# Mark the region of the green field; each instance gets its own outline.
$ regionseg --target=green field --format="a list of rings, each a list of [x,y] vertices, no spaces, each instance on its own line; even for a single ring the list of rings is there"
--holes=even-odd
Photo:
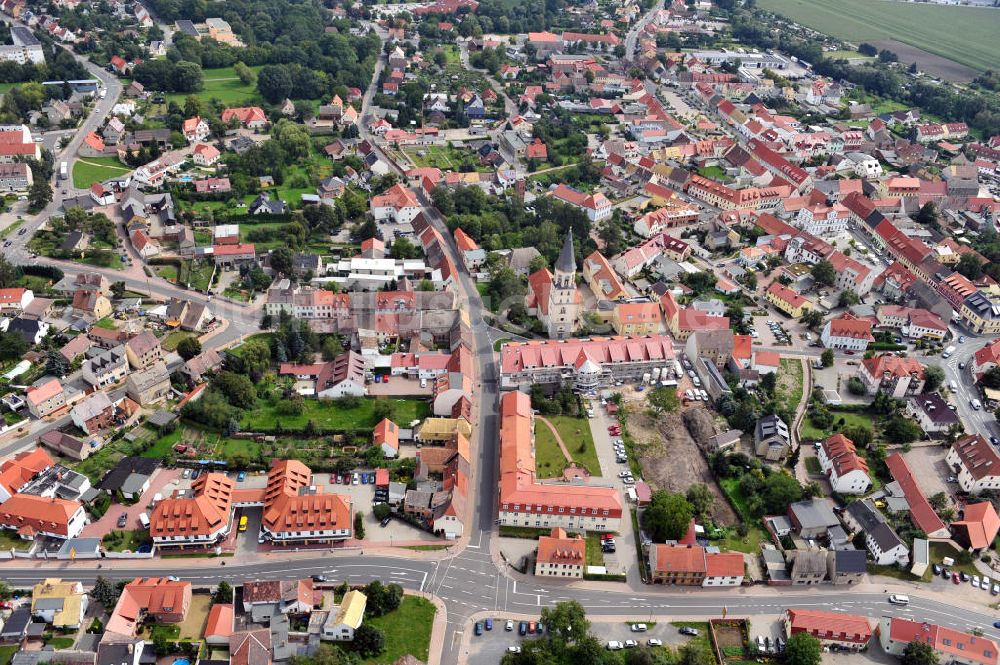
[[[870,40],[893,39],[979,70],[995,68],[997,63],[996,37],[1000,32],[1000,12],[990,8],[954,7],[926,4],[896,2],[889,0],[762,0],[757,4],[760,8],[778,13],[790,19],[824,33],[855,42]]]
[[[203,70],[204,80],[204,87],[194,95],[206,100],[217,99],[227,106],[238,106],[245,102],[255,104],[261,102],[255,84],[243,84],[231,66],[226,68],[208,69]],[[174,101],[183,107],[185,100],[190,93],[173,93],[164,95],[168,103]],[[257,73],[262,66],[254,66],[250,68]]]
[[[428,661],[430,639],[436,610],[435,606],[428,600],[413,596],[404,596],[398,609],[383,616],[370,619],[366,618],[364,622],[379,628],[385,635],[385,649],[381,654],[363,661],[366,665],[388,665],[409,654],[424,662]]]
[[[319,428],[341,430],[371,428],[375,427],[374,407],[376,400],[372,398],[363,398],[357,407],[345,410],[334,401],[310,399],[304,400],[304,409],[301,415],[296,416],[280,415],[277,400],[261,401],[258,407],[243,415],[242,426],[246,431],[271,430],[280,422],[281,426],[289,431],[304,428],[310,420]],[[428,417],[431,411],[429,403],[423,401],[395,399],[389,400],[393,408],[393,420],[402,427],[406,427],[411,421]]]
[[[74,187],[81,189],[87,189],[95,182],[101,181],[128,173],[132,169],[121,163],[117,157],[88,157],[79,159],[73,163],[72,176]]]

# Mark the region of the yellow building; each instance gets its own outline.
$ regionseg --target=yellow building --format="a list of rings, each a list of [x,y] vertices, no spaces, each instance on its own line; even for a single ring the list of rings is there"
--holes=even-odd
[[[34,586],[32,597],[32,614],[43,619],[47,623],[57,628],[63,628],[75,630],[81,628],[88,605],[88,597],[80,582],[63,581],[59,578],[49,578]]]
[[[960,312],[964,324],[976,334],[1000,334],[1000,302],[993,300],[982,291],[978,291],[964,299]]]
[[[437,442],[441,443],[450,442],[457,432],[467,438],[471,437],[471,426],[465,418],[454,418],[432,417],[424,420],[414,432],[415,440],[422,443],[429,442]]]
[[[658,304],[654,302],[647,303],[620,303],[615,306],[611,321],[612,325],[617,333],[624,336],[641,336],[657,334],[661,331],[662,317]]]
[[[354,639],[355,630],[362,624],[367,602],[367,596],[359,590],[351,590],[345,594],[339,608],[336,612],[330,612],[322,630],[322,639],[334,641],[350,641]]]
[[[805,298],[794,291],[776,281],[771,283],[766,292],[766,300],[771,303],[782,312],[793,318],[800,318],[804,312],[812,309],[812,303]]]

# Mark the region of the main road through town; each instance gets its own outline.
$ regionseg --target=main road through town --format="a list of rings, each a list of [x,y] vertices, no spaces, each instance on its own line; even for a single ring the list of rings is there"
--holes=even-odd
[[[447,625],[441,663],[459,662],[461,641],[472,615],[487,611],[500,616],[536,616],[543,607],[568,599],[578,600],[592,617],[624,615],[633,618],[718,616],[725,608],[729,614],[776,614],[789,605],[839,610],[877,617],[887,612],[968,630],[975,629],[1000,640],[1000,631],[992,627],[998,613],[949,603],[949,596],[934,597],[928,589],[906,589],[912,600],[906,608],[887,604],[887,591],[869,584],[864,590],[830,586],[811,588],[750,587],[721,592],[622,584],[555,581],[525,577],[497,562],[490,549],[495,530],[498,469],[498,369],[488,326],[483,319],[483,303],[470,276],[463,272],[457,284],[464,312],[469,317],[477,376],[473,473],[467,522],[468,539],[445,554],[404,552],[399,554],[354,550],[261,554],[243,559],[188,559],[171,563],[160,559],[132,562],[54,561],[16,560],[0,563],[0,578],[17,587],[27,587],[50,575],[89,583],[101,575],[118,579],[154,575],[174,575],[206,588],[224,580],[236,583],[257,579],[294,579],[309,575],[324,575],[332,580],[362,583],[376,578],[437,596],[447,609]],[[260,308],[216,301],[211,304],[214,313],[230,322],[228,328],[212,346],[223,346],[256,329]],[[56,159],[71,161],[85,133],[101,125],[120,89],[114,79],[91,69],[109,89],[79,133]],[[181,296],[198,302],[208,302],[208,297],[181,289],[158,278],[141,278],[130,274],[125,279],[127,287],[161,297]],[[7,256],[17,262],[56,263],[70,274],[84,267],[28,256],[23,243],[31,234],[15,237]],[[444,220],[429,206],[429,219],[447,240],[446,249],[455,265],[463,266]],[[55,203],[26,224],[30,232],[35,230],[59,208]],[[124,277],[120,271],[102,271],[112,279]],[[372,85],[365,100],[368,110]]]

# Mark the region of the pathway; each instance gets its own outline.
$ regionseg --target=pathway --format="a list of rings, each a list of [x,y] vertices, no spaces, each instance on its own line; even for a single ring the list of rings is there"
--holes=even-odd
[[[538,414],[535,418],[545,424],[552,433],[554,438],[558,445],[567,462],[572,464],[573,460],[560,435],[558,431],[553,424],[544,417]]]

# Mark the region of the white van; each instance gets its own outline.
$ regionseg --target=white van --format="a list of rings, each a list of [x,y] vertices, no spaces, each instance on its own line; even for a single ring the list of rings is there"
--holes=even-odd
[[[626,495],[629,501],[633,503],[637,503],[637,495],[636,490],[632,487],[626,487]]]
[[[143,528],[149,529],[150,524],[150,520],[146,512],[144,512],[139,514],[138,518]]]
[[[910,602],[908,596],[900,594],[891,594],[888,599],[891,604],[902,605],[906,605]]]
[[[970,403],[973,409],[976,410],[980,410],[982,406],[980,400],[976,399],[972,399]]]
[[[954,392],[957,392],[958,388],[957,383],[955,380],[951,380],[949,384],[950,389]]]

